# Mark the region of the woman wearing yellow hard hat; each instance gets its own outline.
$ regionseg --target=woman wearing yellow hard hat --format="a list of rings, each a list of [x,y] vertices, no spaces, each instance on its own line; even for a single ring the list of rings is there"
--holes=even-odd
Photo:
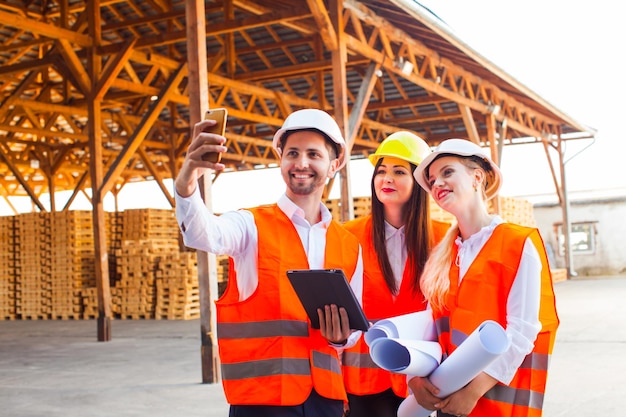
[[[363,281],[363,308],[368,319],[373,322],[383,319],[424,310],[426,306],[420,288],[419,279],[431,247],[441,239],[449,227],[447,223],[431,221],[429,213],[428,193],[419,186],[413,176],[413,170],[432,152],[426,142],[411,132],[399,131],[386,138],[369,158],[375,168],[371,181],[371,214],[343,224],[346,228],[358,237],[363,251],[364,274]],[[368,347],[362,337],[354,347],[343,352],[343,369],[351,417],[375,416],[382,417],[395,417],[400,404],[408,394],[405,375],[395,374],[380,368],[370,359]]]

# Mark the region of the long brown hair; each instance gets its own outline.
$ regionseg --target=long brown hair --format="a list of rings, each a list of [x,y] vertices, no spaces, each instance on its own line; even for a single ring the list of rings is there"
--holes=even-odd
[[[432,244],[432,235],[428,197],[428,193],[419,186],[414,180],[410,198],[403,207],[403,217],[405,229],[405,241],[407,252],[407,265],[410,269],[411,287],[416,294],[420,289],[420,277],[426,263]],[[372,239],[381,270],[388,288],[393,294],[397,294],[399,290],[396,285],[386,247],[384,204],[377,198],[374,183],[374,178],[383,158],[380,158],[375,167],[371,182],[371,189]],[[416,165],[410,163],[412,173]]]

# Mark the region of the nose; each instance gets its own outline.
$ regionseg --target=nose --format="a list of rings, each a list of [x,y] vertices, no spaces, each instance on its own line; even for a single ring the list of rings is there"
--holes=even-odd
[[[440,179],[440,177],[436,177],[432,183],[432,184],[431,188],[438,187],[436,186],[441,186],[443,184],[443,180]]]
[[[305,169],[309,167],[309,161],[306,155],[302,155],[297,159],[296,164],[296,165],[298,168]]]

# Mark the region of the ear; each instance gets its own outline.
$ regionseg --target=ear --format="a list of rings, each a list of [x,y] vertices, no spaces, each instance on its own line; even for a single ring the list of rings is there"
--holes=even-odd
[[[339,163],[339,159],[337,158],[330,160],[330,164],[329,169],[327,174],[327,178],[332,179],[338,170]]]
[[[476,183],[481,185],[482,188],[484,186],[485,176],[486,175],[484,170],[479,168],[475,168],[477,169],[474,169],[474,179],[476,182]]]

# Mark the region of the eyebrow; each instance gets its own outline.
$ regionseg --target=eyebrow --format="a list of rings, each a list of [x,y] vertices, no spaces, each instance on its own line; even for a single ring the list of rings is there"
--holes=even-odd
[[[401,164],[396,164],[390,166],[392,167],[400,167],[409,169],[410,168],[410,164],[407,163],[407,165]],[[381,165],[380,163],[379,167],[382,166],[388,167],[390,165],[383,163],[385,162],[381,162]]]
[[[429,179],[433,176],[433,171],[432,166],[429,166],[426,170],[427,175],[426,178]],[[440,172],[450,166],[450,164],[445,164],[436,171],[439,172]]]
[[[322,152],[320,151],[324,148],[314,148],[308,147],[302,148],[295,146],[290,146],[286,148],[285,151],[296,150],[294,151],[305,152]]]

